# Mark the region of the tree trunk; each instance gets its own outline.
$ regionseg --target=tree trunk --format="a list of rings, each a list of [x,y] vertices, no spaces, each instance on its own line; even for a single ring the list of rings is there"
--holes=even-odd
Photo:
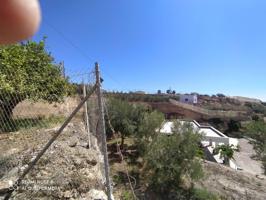
[[[230,159],[226,156],[224,156],[224,164],[228,166],[230,165]]]
[[[13,109],[15,108],[18,103],[19,102],[13,101],[15,102],[2,102],[2,104],[0,106],[1,111],[0,112],[0,121],[1,125],[0,127],[0,131],[8,132],[16,130],[16,126],[12,118],[13,113]]]
[[[124,140],[125,138],[122,134],[121,137],[121,141],[120,148],[122,152],[124,148]]]

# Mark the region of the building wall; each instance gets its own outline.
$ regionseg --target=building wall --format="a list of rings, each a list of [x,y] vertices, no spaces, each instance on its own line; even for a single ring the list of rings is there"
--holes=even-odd
[[[197,95],[186,95],[182,94],[184,95],[180,95],[180,102],[185,103],[193,104],[197,104],[198,102]]]
[[[210,145],[212,142],[212,146],[216,147],[217,146],[220,144],[229,145],[229,138],[219,137],[207,136],[203,136],[202,141],[207,142],[209,142]]]

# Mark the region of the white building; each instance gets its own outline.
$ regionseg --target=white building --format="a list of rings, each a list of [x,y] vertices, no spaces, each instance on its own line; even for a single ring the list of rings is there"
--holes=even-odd
[[[210,154],[213,154],[213,151],[217,146],[222,145],[227,145],[231,146],[236,149],[238,145],[238,141],[236,138],[232,138],[225,135],[223,133],[211,126],[203,126],[201,125],[196,121],[195,120],[191,122],[180,121],[181,124],[188,123],[190,123],[194,130],[203,135],[201,142],[202,146],[206,148]],[[167,135],[172,134],[172,130],[174,126],[174,122],[172,121],[166,121],[162,126],[160,130],[160,133],[169,134]],[[223,163],[223,160],[221,159],[219,154],[215,155],[213,155],[214,160],[218,163]],[[236,169],[238,168],[234,162],[231,159],[229,163],[231,168]]]
[[[181,94],[180,97],[180,102],[184,103],[193,104],[197,104],[198,102],[198,96],[195,94]]]

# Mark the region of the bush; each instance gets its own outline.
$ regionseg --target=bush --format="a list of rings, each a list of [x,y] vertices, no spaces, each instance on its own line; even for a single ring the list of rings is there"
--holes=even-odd
[[[231,132],[238,132],[241,127],[241,125],[239,121],[231,120],[230,121],[228,124],[228,130],[226,131]]]
[[[216,96],[222,98],[227,97],[223,94],[221,93],[217,93],[219,94],[216,94]]]
[[[124,191],[122,195],[122,200],[135,200],[135,198],[133,194],[132,195],[132,191]]]
[[[253,112],[260,114],[266,115],[266,106],[262,105],[264,104],[256,103],[246,102],[245,105],[246,106],[250,108]]]
[[[218,196],[210,192],[205,189],[195,189],[197,188],[193,189],[193,198],[191,199],[200,200],[219,200]]]
[[[266,173],[266,124],[265,122],[261,120],[262,121],[254,121],[247,125],[247,131],[246,135],[252,138],[253,139],[251,142],[256,152],[256,157],[260,159],[262,161],[264,172],[265,175]]]
[[[223,145],[225,144],[218,146],[214,149],[214,150],[213,154],[215,155],[220,153],[220,158],[223,158],[224,159],[224,163],[227,165],[229,165],[229,162],[231,158],[232,160],[234,153],[234,147],[229,145]]]

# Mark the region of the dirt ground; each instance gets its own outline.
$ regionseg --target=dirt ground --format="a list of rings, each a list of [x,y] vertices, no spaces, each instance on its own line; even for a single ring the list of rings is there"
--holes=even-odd
[[[101,153],[94,138],[93,147],[88,150],[88,136],[83,123],[74,120],[74,122],[70,123],[66,129],[52,145],[23,181],[20,187],[16,188],[11,199],[25,200],[26,199],[41,199],[45,200],[56,199],[94,199],[94,197],[101,199],[107,199],[104,192],[103,161]],[[17,133],[8,135],[0,134],[0,160],[1,164],[0,169],[0,192],[4,186],[14,183],[28,165],[37,155],[59,127],[55,127],[50,129],[40,130],[36,132],[30,132],[26,134]],[[0,199],[5,195],[1,192]]]
[[[240,151],[234,153],[234,158],[237,165],[239,167],[244,170],[243,171],[243,172],[247,172],[251,174],[263,176],[263,171],[261,162],[257,160],[252,159],[252,155],[253,157],[255,154],[255,152],[252,145],[251,145],[247,139],[241,138],[239,141]],[[264,177],[265,178],[266,180],[266,177]]]
[[[45,200],[56,199],[78,199],[80,200],[107,199],[104,189],[104,185],[105,179],[103,175],[103,158],[96,138],[92,136],[93,148],[88,148],[88,134],[85,129],[83,117],[84,112],[82,108],[44,155],[34,168],[27,176],[21,186],[15,190],[11,199],[25,200],[26,199],[41,199]],[[3,199],[3,192],[20,176],[27,166],[37,155],[62,124],[62,122],[55,124],[49,124],[49,128],[40,128],[34,127],[27,129],[19,130],[15,132],[3,133],[0,134],[0,199]],[[43,102],[37,102],[23,101],[13,110],[14,118],[35,118],[39,116],[47,118],[54,116],[68,116],[74,109],[80,101],[80,97],[68,98],[63,103],[51,104]]]
[[[196,184],[198,187],[205,188],[208,190],[221,195],[226,199],[231,200],[266,200],[266,179],[261,179],[247,172],[240,171],[236,171],[230,168],[220,164],[208,162],[203,163],[205,174],[205,178]]]
[[[49,103],[42,101],[34,102],[29,100],[25,100],[17,105],[15,109],[13,111],[13,115],[15,118],[34,117],[46,117],[58,115],[68,116],[74,109],[80,101],[80,99],[77,95],[76,97],[69,97],[65,98],[64,102],[60,103]]]

